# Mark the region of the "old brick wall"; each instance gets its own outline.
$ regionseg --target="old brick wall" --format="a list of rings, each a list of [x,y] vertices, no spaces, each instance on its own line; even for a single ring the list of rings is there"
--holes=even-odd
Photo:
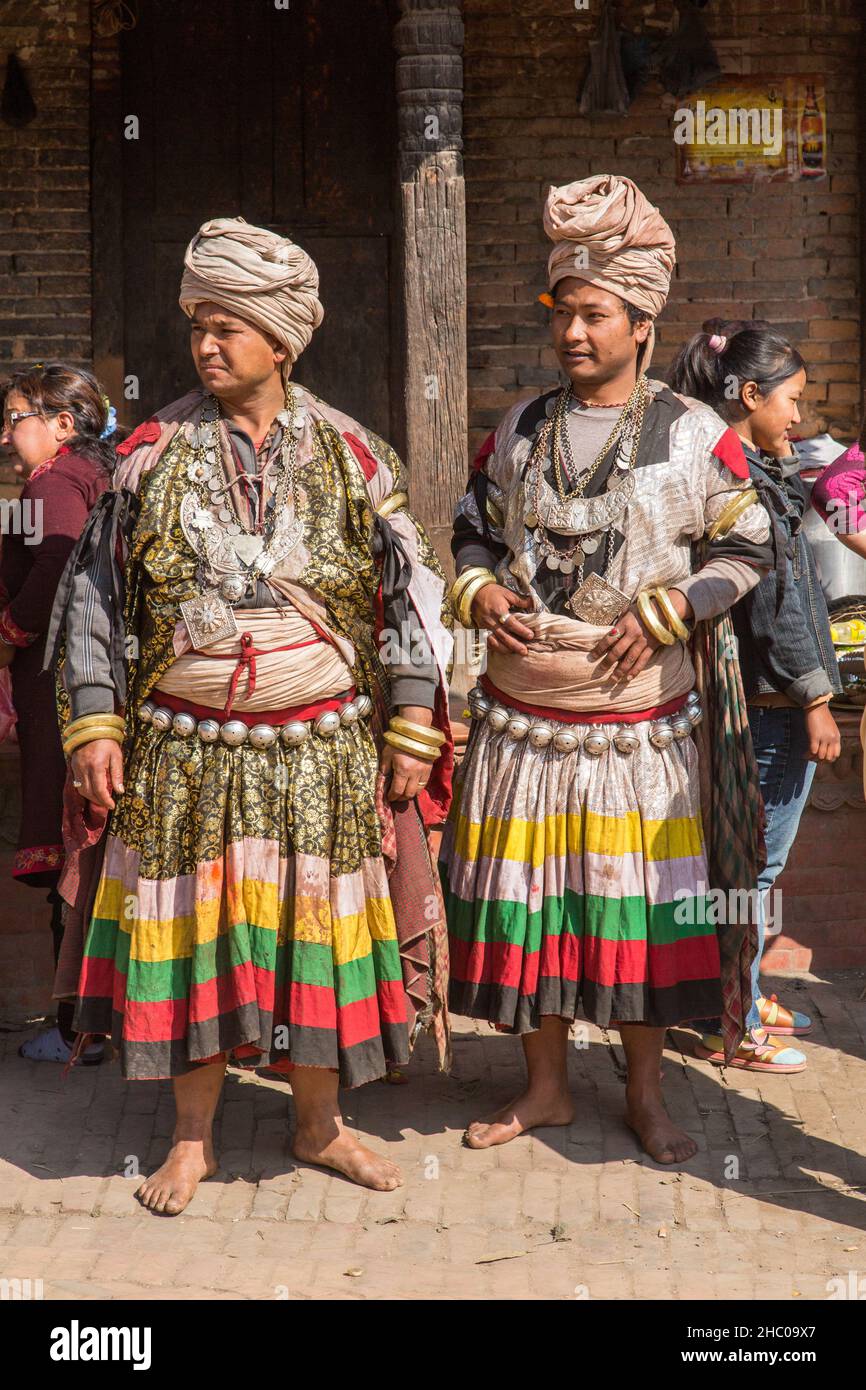
[[[599,4],[577,11],[573,0],[466,0],[465,156],[468,218],[471,446],[476,446],[513,400],[555,380],[556,362],[547,344],[546,313],[535,298],[545,287],[544,268],[548,245],[541,230],[541,203],[548,186],[604,171],[632,177],[669,220],[677,238],[679,263],[670,300],[660,321],[655,367],[662,371],[678,345],[714,313],[768,318],[796,340],[810,365],[808,433],[827,426],[844,438],[856,418],[860,389],[859,333],[860,293],[856,143],[861,10],[855,0],[713,0],[704,13],[725,71],[822,74],[826,83],[828,177],[812,184],[780,182],[755,188],[721,185],[677,186],[672,114],[677,103],[655,84],[642,91],[624,117],[580,118],[576,100],[587,68],[589,38],[597,29]],[[620,27],[633,30],[670,17],[672,4],[622,1],[615,6]]]
[[[12,367],[60,357],[84,363],[90,360],[90,249],[89,160],[90,0],[4,0],[0,10],[0,60],[4,70],[9,53],[17,52],[38,111],[35,120],[19,130],[0,119],[0,377]],[[13,475],[5,462],[0,477],[4,494],[9,495]]]

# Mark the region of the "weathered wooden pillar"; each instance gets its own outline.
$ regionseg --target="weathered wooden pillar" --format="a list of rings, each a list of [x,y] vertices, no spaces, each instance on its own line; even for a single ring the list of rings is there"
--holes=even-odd
[[[462,161],[463,29],[461,0],[401,0],[402,17],[395,26],[399,136],[399,169],[403,222],[402,253],[404,312],[406,455],[411,474],[412,508],[427,527],[441,557],[446,560],[453,504],[465,486],[467,443],[466,286],[465,194]]]

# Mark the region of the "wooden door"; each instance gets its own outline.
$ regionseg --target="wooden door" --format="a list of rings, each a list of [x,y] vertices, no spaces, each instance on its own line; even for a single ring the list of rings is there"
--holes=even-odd
[[[393,225],[393,164],[396,148],[391,20],[388,0],[291,0],[288,9],[277,9],[271,0],[150,0],[139,6],[140,23],[122,39],[123,112],[139,118],[139,139],[123,141],[124,368],[139,378],[138,420],[197,384],[189,353],[188,324],[177,302],[185,245],[206,219],[238,215],[292,237],[317,261],[325,320],[292,374],[328,401],[386,436],[392,435],[391,368],[391,244]]]

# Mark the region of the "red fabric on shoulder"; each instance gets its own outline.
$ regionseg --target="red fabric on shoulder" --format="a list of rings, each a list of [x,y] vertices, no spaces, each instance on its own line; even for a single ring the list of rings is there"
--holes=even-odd
[[[495,444],[495,431],[489,434],[480,447],[472,464],[472,472],[480,471],[488,457],[494,452]]]
[[[367,481],[372,480],[376,473],[379,465],[373,454],[363,442],[351,433],[344,432],[343,437],[350,446],[360,465]]]
[[[115,454],[127,457],[134,449],[143,444],[149,444],[157,442],[160,436],[160,424],[155,418],[151,418],[140,425],[123,441],[116,447]]]
[[[740,439],[734,430],[728,427],[713,447],[712,454],[716,457],[736,476],[743,479],[749,479],[749,466]]]

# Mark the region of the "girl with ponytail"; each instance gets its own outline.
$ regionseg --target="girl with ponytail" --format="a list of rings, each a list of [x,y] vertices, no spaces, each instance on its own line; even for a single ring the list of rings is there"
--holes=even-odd
[[[765,809],[767,863],[759,878],[759,947],[753,968],[753,1006],[747,1022],[748,1030],[734,1065],[763,1072],[791,1073],[805,1068],[805,1055],[785,1042],[784,1037],[808,1033],[811,1019],[763,996],[758,978],[766,931],[772,919],[772,885],[786,864],[819,760],[834,761],[842,749],[839,732],[828,703],[841,688],[831,639],[829,617],[810,548],[801,524],[809,499],[799,477],[799,460],[787,434],[800,420],[797,403],[806,386],[806,363],[789,341],[766,324],[714,320],[681,349],[670,372],[672,389],[710,404],[739,435],[759,497],[773,520],[777,566],[731,611]],[[698,1052],[712,1062],[724,1062],[720,1038],[706,1036]]]
[[[10,667],[20,755],[22,814],[13,876],[21,883],[48,891],[56,964],[63,935],[62,901],[56,889],[63,864],[62,811],[67,768],[61,746],[53,673],[42,671],[44,644],[56,590],[67,559],[100,495],[110,487],[115,458],[114,447],[121,439],[114,411],[92,374],[61,362],[14,373],[6,387],[1,441],[17,455],[16,469],[25,479],[18,510],[7,509],[0,553],[0,668]],[[20,1054],[35,1061],[70,1061],[74,1038],[71,1002],[62,1000],[57,1004],[57,1025],[21,1046]],[[83,1061],[92,1064],[102,1059],[102,1044],[88,1049]]]

